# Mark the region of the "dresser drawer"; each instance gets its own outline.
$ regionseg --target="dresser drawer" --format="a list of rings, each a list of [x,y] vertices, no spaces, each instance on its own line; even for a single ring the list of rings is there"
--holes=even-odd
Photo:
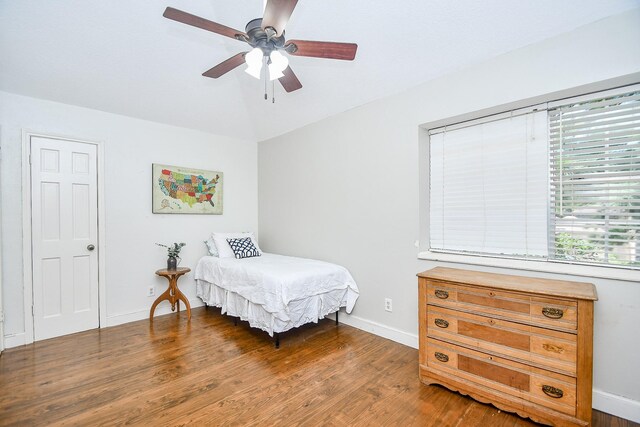
[[[575,334],[551,330],[449,309],[443,307],[427,305],[427,336],[462,345],[475,350],[477,349],[517,359],[524,362],[534,363],[538,366],[571,376],[576,376],[577,343]]]
[[[430,304],[471,312],[486,314],[491,316],[544,327],[573,331],[577,330],[577,305],[576,301],[537,296],[507,291],[502,291],[489,288],[453,284],[431,280],[427,280],[427,299]]]
[[[427,361],[428,369],[438,373],[469,381],[481,387],[489,388],[512,396],[519,399],[541,405],[572,416],[576,414],[576,379],[572,377],[563,375],[492,355],[472,350],[431,338],[427,338]]]

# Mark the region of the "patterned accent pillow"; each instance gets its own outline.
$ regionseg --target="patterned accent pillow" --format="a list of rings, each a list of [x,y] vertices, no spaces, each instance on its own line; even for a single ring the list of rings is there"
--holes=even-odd
[[[235,258],[235,255],[228,242],[227,239],[232,238],[236,239],[250,237],[253,244],[259,253],[262,254],[262,252],[252,232],[225,232],[227,233],[214,232],[212,235],[213,240],[217,249],[219,258]]]
[[[260,252],[256,248],[252,242],[250,236],[245,238],[228,238],[226,239],[235,255],[235,259],[241,259],[251,257],[255,257],[260,256]]]

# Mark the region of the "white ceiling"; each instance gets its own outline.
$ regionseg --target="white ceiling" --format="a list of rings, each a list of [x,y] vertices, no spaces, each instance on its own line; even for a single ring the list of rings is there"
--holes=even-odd
[[[290,56],[290,65],[304,86],[301,90],[288,94],[277,83],[275,104],[263,100],[263,84],[238,68],[217,80],[202,77],[200,73],[248,47],[241,42],[163,18],[165,6],[171,6],[241,30],[248,21],[262,14],[262,0],[57,0],[0,0],[0,90],[256,141],[275,136],[365,103],[406,89],[460,68],[556,35],[586,24],[640,5],[640,0],[459,0],[455,1],[421,0],[331,0],[299,1],[286,30],[287,38],[313,40],[355,42],[360,46],[354,62]]]

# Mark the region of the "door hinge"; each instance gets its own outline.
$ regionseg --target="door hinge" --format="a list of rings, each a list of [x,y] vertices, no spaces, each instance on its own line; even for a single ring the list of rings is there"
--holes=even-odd
[[[32,161],[31,154],[28,155],[28,160],[30,166],[32,163]]]
[[[1,309],[0,312],[0,322],[4,322],[4,313]]]

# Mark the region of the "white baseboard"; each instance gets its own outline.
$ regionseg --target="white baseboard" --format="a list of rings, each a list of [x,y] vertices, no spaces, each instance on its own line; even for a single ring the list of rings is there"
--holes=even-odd
[[[149,308],[146,309],[138,310],[133,312],[108,315],[106,319],[106,324],[100,327],[109,327],[149,318]],[[26,345],[26,334],[22,331],[21,333],[9,334],[4,336],[4,343],[5,349]],[[154,317],[174,313],[172,312],[169,304],[162,304],[154,311]],[[205,304],[198,298],[189,301],[192,308],[203,306]],[[184,306],[181,304],[181,311],[184,311]]]
[[[593,400],[592,405],[594,409],[610,414],[638,423],[640,423],[640,402],[606,392],[594,388],[593,393]]]
[[[418,337],[419,336],[402,331],[356,316],[347,314],[341,311],[339,317],[339,322],[365,331],[373,334],[399,343],[414,348],[418,349]],[[336,319],[334,314],[331,318]]]
[[[9,334],[4,336],[4,343],[5,349],[21,346],[26,344],[26,335],[23,331],[22,333]]]
[[[134,311],[135,312],[113,314],[107,316],[106,323],[107,324],[101,327],[110,327],[145,319],[149,319],[149,312],[150,308],[147,309]],[[154,317],[173,313],[169,304],[162,303],[161,305],[157,307],[154,313]],[[198,298],[189,301],[192,309],[198,307],[202,306],[205,304]],[[181,305],[181,312],[185,311],[184,305]]]

